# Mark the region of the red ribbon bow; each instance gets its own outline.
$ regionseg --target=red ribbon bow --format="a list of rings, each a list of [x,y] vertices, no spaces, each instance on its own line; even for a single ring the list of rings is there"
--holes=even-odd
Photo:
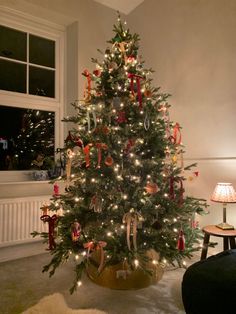
[[[177,242],[177,247],[179,251],[184,251],[185,247],[185,239],[184,234],[182,228],[179,233],[178,244]]]
[[[56,245],[54,238],[54,234],[55,224],[58,218],[59,217],[55,214],[52,216],[47,215],[43,215],[39,218],[45,223],[48,222],[49,229],[48,230],[49,246],[49,250],[55,249]]]
[[[134,73],[128,73],[128,79],[129,77],[131,81],[130,82],[130,89],[133,95],[134,95],[134,79],[136,79],[137,89],[138,98],[139,102],[139,107],[141,111],[142,107],[142,96],[141,91],[140,80],[143,79],[141,76],[133,74]]]

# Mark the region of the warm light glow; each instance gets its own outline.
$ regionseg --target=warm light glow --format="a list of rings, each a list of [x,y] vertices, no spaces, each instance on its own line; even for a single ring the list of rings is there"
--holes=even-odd
[[[217,183],[215,189],[211,198],[211,200],[215,202],[226,203],[232,203],[236,202],[236,193],[231,183]]]

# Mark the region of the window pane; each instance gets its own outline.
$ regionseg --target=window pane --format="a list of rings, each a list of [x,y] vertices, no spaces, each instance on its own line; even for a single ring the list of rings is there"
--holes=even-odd
[[[0,56],[11,58],[22,61],[26,61],[26,50],[27,34],[23,32],[16,30],[3,26],[0,25]]]
[[[53,168],[54,154],[54,127],[55,113],[46,111],[9,107],[0,105],[0,170],[25,170],[29,169],[46,170]]]
[[[10,91],[18,92],[22,93],[26,93],[26,66],[27,65],[14,62],[4,60],[0,59],[0,89]]]
[[[39,37],[30,34],[29,37],[29,62],[35,64],[46,66],[50,67],[55,68],[55,43],[54,41]]]
[[[55,98],[55,73],[53,70],[49,70],[30,66],[29,69],[29,94],[36,95]]]

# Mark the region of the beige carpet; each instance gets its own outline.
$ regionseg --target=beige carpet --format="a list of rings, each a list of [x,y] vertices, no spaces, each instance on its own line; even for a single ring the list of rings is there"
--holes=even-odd
[[[181,285],[184,269],[167,270],[159,283],[153,286],[143,289],[132,291],[128,291],[112,290],[98,286],[93,283],[85,276],[83,279],[83,285],[71,296],[68,290],[73,280],[73,262],[68,262],[60,268],[52,278],[49,278],[47,274],[41,272],[43,266],[49,261],[50,257],[47,253],[7,262],[0,263],[0,314],[18,314],[22,313],[26,314],[43,314],[94,313],[91,309],[111,314],[185,314],[181,298]]]

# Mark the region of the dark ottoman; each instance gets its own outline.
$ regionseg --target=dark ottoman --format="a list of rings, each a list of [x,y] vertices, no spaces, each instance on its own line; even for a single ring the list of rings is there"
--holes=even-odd
[[[183,277],[182,286],[182,297],[185,310],[187,314],[236,314],[236,249],[228,250],[191,265],[186,271]]]

